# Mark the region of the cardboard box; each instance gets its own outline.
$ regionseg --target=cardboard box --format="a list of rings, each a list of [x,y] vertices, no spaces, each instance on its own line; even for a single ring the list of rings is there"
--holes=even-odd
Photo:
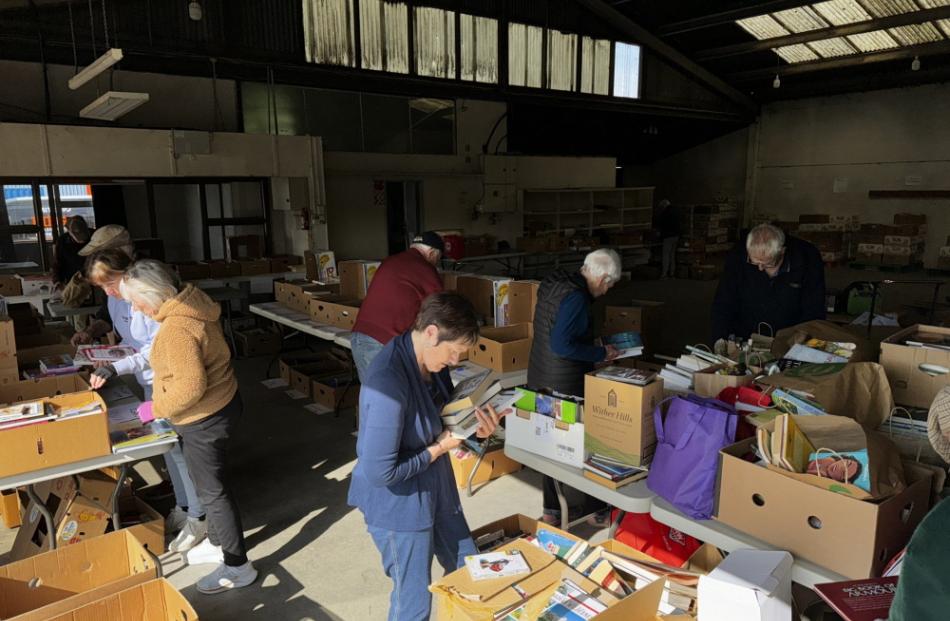
[[[266,259],[241,259],[236,262],[239,266],[241,276],[252,276],[265,275],[270,273],[270,261]]]
[[[0,404],[8,404],[45,398],[66,394],[90,390],[87,374],[72,374],[61,376],[57,376],[19,381],[0,387]]]
[[[927,225],[927,218],[925,214],[919,214],[899,213],[894,215],[893,221],[895,225]]]
[[[97,621],[129,621],[133,619],[147,621],[198,621],[197,614],[182,594],[162,577],[107,596],[101,599],[89,602],[71,611],[58,615],[49,617],[46,621],[83,621],[95,619]]]
[[[507,326],[511,323],[509,316],[510,294],[510,285],[512,281],[510,278],[497,278],[492,278],[493,290],[493,302],[494,306],[493,310],[494,322],[495,327],[500,327]]]
[[[360,300],[365,299],[372,279],[382,262],[377,261],[350,260],[339,262],[338,266],[341,289],[341,295],[351,298]]]
[[[274,293],[275,301],[285,306],[292,307],[294,294],[302,285],[310,283],[308,281],[300,279],[296,280],[280,279],[275,279],[274,284]]]
[[[849,578],[860,579],[878,575],[890,559],[903,548],[930,507],[931,471],[904,462],[909,486],[901,493],[878,503],[868,502],[810,485],[744,460],[755,439],[750,438],[722,450],[718,486],[717,519],[763,541]]]
[[[798,222],[802,224],[826,224],[831,222],[831,216],[828,214],[800,214],[799,217]]]
[[[242,275],[241,266],[239,263],[232,261],[210,261],[208,264],[209,274],[211,278],[225,278],[234,277]]]
[[[545,393],[522,388],[520,399],[515,403],[515,407],[526,411],[539,413],[569,424],[583,421],[583,398],[577,395],[575,399],[558,398]]]
[[[0,490],[0,516],[5,527],[9,529],[16,528],[21,525],[21,508],[18,491],[15,488],[10,490]]]
[[[489,328],[482,328],[478,341],[469,351],[469,360],[479,365],[501,373],[527,369],[529,361],[533,339],[531,324],[519,324],[513,326]]]
[[[693,374],[694,387],[694,391],[698,396],[716,398],[723,389],[733,387],[748,386],[752,384],[754,379],[753,375],[738,376],[726,375],[720,375],[715,372],[725,367],[727,365],[716,365]]]
[[[639,333],[644,343],[644,351],[651,354],[657,346],[659,338],[659,331],[662,324],[663,302],[633,299],[629,306],[606,306],[603,334],[607,335],[630,331]],[[687,268],[687,266],[677,266]]]
[[[244,259],[259,259],[263,256],[264,246],[264,241],[262,235],[241,235],[237,236],[229,236],[227,239],[229,254],[229,258],[233,261]]]
[[[358,299],[349,298],[345,296],[326,296],[311,300],[310,304],[309,313],[312,320],[318,323],[322,323],[348,330],[352,330],[355,325],[361,303]]]
[[[568,424],[536,412],[529,412],[518,409],[513,415],[506,416],[506,444],[576,468],[582,468],[585,457],[585,432],[583,423]]]
[[[933,335],[937,337],[950,337],[950,328],[937,327],[918,324],[899,331],[882,341],[880,363],[884,368],[890,384],[895,402],[901,405],[929,409],[938,392],[950,381],[950,375],[933,375],[921,369],[921,365],[927,364],[950,369],[950,351],[909,346],[901,344],[919,333]]]
[[[508,293],[509,297],[508,310],[508,320],[510,324],[533,323],[540,281],[534,280],[522,280],[520,281],[512,281],[509,285]]]
[[[292,374],[294,369],[303,366],[324,363],[328,373],[332,372],[341,365],[349,365],[348,355],[344,352],[337,353],[337,350],[332,349],[329,351],[316,354],[298,355],[290,355],[284,356],[279,359],[279,366],[280,376],[290,387],[293,383],[293,379]]]
[[[308,283],[297,286],[293,291],[289,306],[295,310],[309,315],[310,311],[311,301],[319,298],[325,298],[333,296],[339,296],[340,285],[324,285],[316,283]],[[318,323],[326,323],[322,321]]]
[[[76,347],[68,343],[62,344],[48,345],[26,348],[20,347],[17,352],[17,358],[20,368],[23,369],[38,366],[41,359],[52,356],[67,354],[73,356],[76,352]]]
[[[0,275],[0,296],[6,297],[22,295],[22,285],[20,279],[14,275]]]
[[[586,452],[600,454],[634,466],[644,466],[649,464],[655,451],[657,441],[652,410],[664,399],[663,382],[660,378],[642,387],[598,377],[593,373],[585,375],[585,406],[584,415]]]
[[[583,539],[553,526],[521,514],[513,514],[504,518],[494,521],[472,530],[472,538],[477,541],[482,536],[499,531],[503,531],[506,537],[517,537],[524,534],[536,536],[539,530],[544,529],[580,543]]]
[[[308,280],[324,282],[333,282],[338,281],[339,275],[335,258],[333,251],[325,250],[321,250],[314,252],[307,250],[304,254],[304,262],[306,266],[306,272]]]
[[[6,317],[0,318],[0,367],[7,366],[17,366],[17,361],[16,357],[17,349],[17,342],[14,321]]]
[[[297,255],[277,255],[275,256],[269,257],[271,274],[272,273],[278,274],[291,272],[294,267],[297,266],[302,265],[303,261],[302,257]]]
[[[128,531],[119,531],[0,567],[0,617],[8,621],[46,621],[88,603],[153,579],[157,576],[157,568],[143,546]],[[105,617],[86,617],[99,620]]]
[[[49,295],[53,292],[53,275],[45,273],[38,273],[36,274],[17,274],[17,277],[20,281],[22,295],[28,296]]]
[[[249,330],[233,331],[239,354],[246,357],[251,357],[263,355],[270,355],[278,353],[282,346],[282,340],[281,335],[276,331],[259,328]]]
[[[207,263],[201,262],[186,262],[184,263],[178,263],[174,266],[178,273],[181,280],[186,281],[207,279],[211,277],[210,267]]]
[[[333,410],[338,408],[342,410],[357,407],[359,402],[360,385],[354,371],[349,368],[345,371],[312,378],[310,395],[313,402]]]
[[[472,485],[480,485],[505,475],[520,471],[523,465],[505,456],[503,448],[487,452],[472,479]],[[478,456],[471,452],[466,452],[465,456],[460,458],[453,450],[450,456],[456,483],[459,488],[467,487],[469,477],[474,469]]]
[[[701,602],[698,619],[702,621],[717,621],[724,618],[733,621],[788,621],[792,616],[792,589],[791,580],[793,557],[788,552],[741,549],[735,551],[722,561],[716,569],[699,579],[698,597]]]
[[[350,367],[330,356],[326,356],[318,361],[308,363],[293,367],[290,373],[290,388],[298,391],[310,397],[313,395],[313,379],[350,372]]]

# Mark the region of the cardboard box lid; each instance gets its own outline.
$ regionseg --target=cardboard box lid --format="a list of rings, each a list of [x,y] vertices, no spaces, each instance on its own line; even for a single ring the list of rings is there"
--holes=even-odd
[[[480,329],[480,338],[501,343],[510,343],[532,338],[531,324],[516,324],[516,325],[501,327],[488,327]]]
[[[787,552],[741,549],[733,552],[720,563],[718,567],[711,572],[706,579],[760,592],[768,596],[774,594],[789,577],[793,563],[793,556]]]
[[[99,621],[128,621],[132,620],[163,621],[198,621],[198,616],[187,600],[163,577],[130,588],[89,603],[77,609],[49,618],[48,621],[84,621],[92,619]]]

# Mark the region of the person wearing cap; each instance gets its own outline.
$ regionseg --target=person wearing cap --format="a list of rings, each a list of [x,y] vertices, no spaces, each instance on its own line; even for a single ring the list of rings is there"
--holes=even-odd
[[[136,353],[110,364],[98,366],[89,378],[91,387],[97,390],[103,387],[110,378],[119,375],[133,375],[143,390],[145,401],[151,401],[154,375],[150,365],[152,343],[159,330],[159,324],[143,313],[133,309],[131,303],[123,298],[119,289],[120,282],[135,260],[134,246],[126,229],[119,225],[106,225],[96,230],[88,243],[78,254],[87,257],[86,276],[91,284],[100,288],[107,294],[107,300],[88,327],[75,333],[72,339],[73,345],[89,344],[114,330],[123,344],[134,348]],[[169,546],[169,551],[185,553],[199,544],[207,535],[204,506],[200,500],[180,447],[176,444],[165,456],[166,466],[176,499],[176,506],[166,520],[166,530],[177,535]]]
[[[431,294],[443,291],[442,279],[436,268],[445,249],[444,242],[439,234],[429,231],[415,238],[408,250],[389,257],[383,261],[374,276],[359,312],[351,341],[352,353],[360,381],[364,382],[369,365],[378,353],[395,337],[404,333],[412,327],[423,301]]]
[[[75,274],[83,271],[84,259],[80,252],[90,240],[90,231],[85,219],[78,215],[67,218],[65,234],[59,236],[53,249],[53,264],[52,268],[54,279],[54,284],[58,286],[65,286],[72,279]]]

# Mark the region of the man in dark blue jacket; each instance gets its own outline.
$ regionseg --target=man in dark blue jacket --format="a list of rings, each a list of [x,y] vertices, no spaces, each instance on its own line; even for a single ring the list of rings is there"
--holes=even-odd
[[[761,224],[750,231],[743,245],[734,249],[728,256],[712,307],[712,342],[731,336],[744,338],[759,331],[760,323],[768,324],[774,332],[803,322],[825,318],[825,288],[824,267],[819,250],[806,241],[786,236],[782,230],[770,224]]]

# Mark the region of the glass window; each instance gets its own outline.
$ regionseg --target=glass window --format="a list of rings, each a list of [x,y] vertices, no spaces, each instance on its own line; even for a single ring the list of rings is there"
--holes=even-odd
[[[355,22],[352,0],[303,0],[303,18],[306,61],[315,63],[353,67],[355,63]]]
[[[379,0],[361,0],[359,12],[361,35],[361,67],[365,69],[380,70],[404,74],[409,72],[408,45],[408,8],[406,4]]]
[[[496,19],[460,14],[460,39],[461,59],[460,76],[462,80],[496,84],[498,80],[498,25]]]
[[[361,124],[361,110],[360,95],[355,93],[314,89],[305,89],[308,134],[322,137],[324,151],[343,151],[358,152],[363,150]]]
[[[410,153],[410,113],[407,99],[402,97],[371,95],[362,95],[362,101],[365,150],[371,152],[396,153]]]
[[[454,12],[430,7],[415,7],[414,12],[414,43],[416,58],[416,70],[418,75],[442,78],[455,78],[456,69],[455,46],[456,40]]]
[[[56,188],[61,218],[60,230],[64,230],[65,221],[72,216],[79,216],[83,217],[90,229],[94,229],[96,225],[91,185],[81,184],[59,184]],[[44,219],[48,214],[48,202],[45,195],[43,199]]]
[[[248,133],[271,133],[273,123],[268,103],[269,95],[266,84],[251,82],[242,82],[241,87],[241,96],[244,131]]]
[[[516,86],[541,87],[542,63],[542,28],[516,23],[509,23],[509,84]]]
[[[640,46],[619,42],[615,42],[614,90],[613,95],[617,97],[639,98],[640,92]]]
[[[410,103],[412,122],[411,132],[412,152],[423,154],[454,154],[455,106],[453,100],[423,99],[412,99]]]
[[[553,30],[548,30],[547,63],[547,71],[548,89],[574,91],[576,86],[577,54],[577,42],[578,38],[576,34],[564,33]]]
[[[33,200],[33,185],[3,185],[4,208],[0,212],[0,226],[36,225],[36,217]]]
[[[595,39],[584,36],[582,42],[581,92],[590,94],[609,95],[610,63],[611,41],[602,39]]]

